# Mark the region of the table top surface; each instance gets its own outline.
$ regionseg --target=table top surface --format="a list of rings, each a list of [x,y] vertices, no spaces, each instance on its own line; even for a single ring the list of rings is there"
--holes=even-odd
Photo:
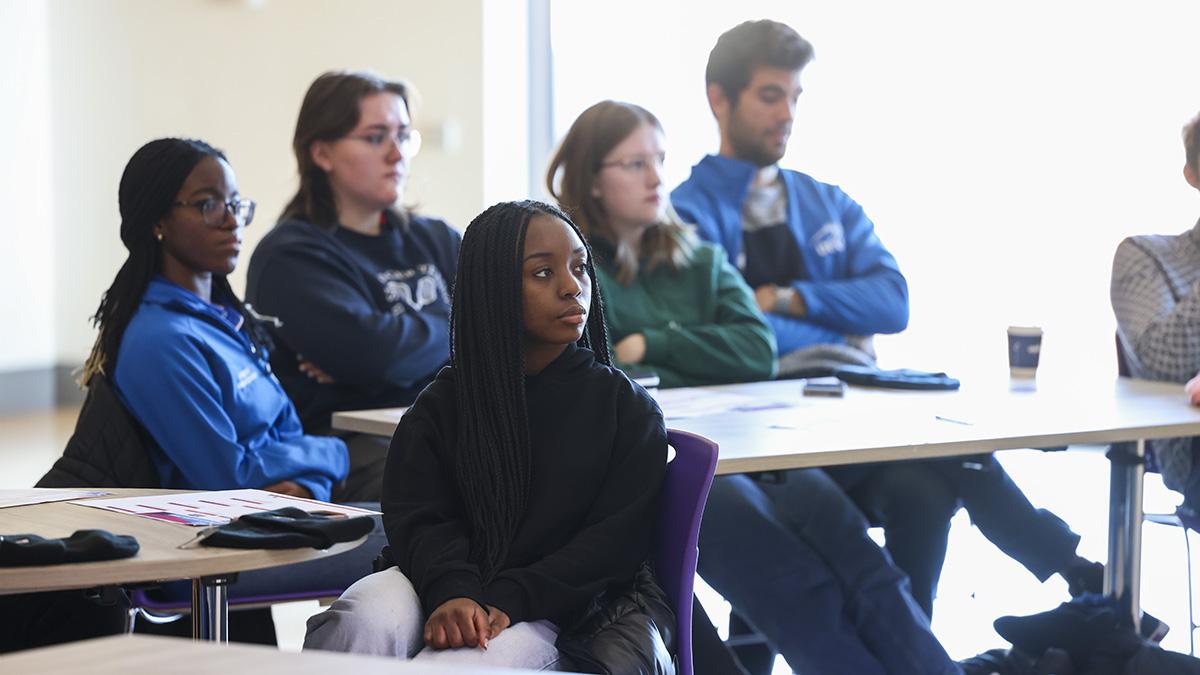
[[[87,673],[91,675],[122,675],[169,672],[175,675],[252,672],[256,675],[329,675],[343,670],[359,675],[451,675],[465,672],[498,675],[532,674],[536,671],[422,664],[381,657],[310,651],[300,653],[282,652],[272,647],[236,644],[219,644],[158,636],[130,635],[107,637],[19,652],[0,657],[0,672],[48,675]]]
[[[200,547],[181,549],[177,547],[192,539],[201,528],[171,523],[64,502],[0,508],[0,534],[33,534],[50,538],[66,537],[78,529],[102,529],[117,534],[134,535],[141,548],[134,557],[119,560],[24,567],[0,567],[0,594],[85,588],[96,586],[188,579],[280,566],[338,554],[352,549],[364,542],[365,538],[336,545],[324,551],[310,548],[277,550]],[[184,491],[109,488],[113,498]]]
[[[671,404],[663,404],[667,426],[711,438],[720,445],[719,474],[965,455],[1017,448],[1044,448],[1078,444],[1095,444],[1200,434],[1200,408],[1189,406],[1180,385],[1114,377],[1042,376],[1032,381],[1013,380],[997,375],[966,380],[958,391],[905,391],[849,386],[843,398],[803,397],[801,380],[773,381],[667,391],[727,393],[752,399],[758,404],[738,410],[691,417],[673,417]],[[391,436],[403,412],[403,408],[335,413],[334,428]]]

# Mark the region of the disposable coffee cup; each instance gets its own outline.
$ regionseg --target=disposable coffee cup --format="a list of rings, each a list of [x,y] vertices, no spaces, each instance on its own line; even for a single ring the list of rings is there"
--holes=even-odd
[[[1008,338],[1010,373],[1013,378],[1035,378],[1038,365],[1043,332],[1040,327],[1012,326],[1007,330]]]

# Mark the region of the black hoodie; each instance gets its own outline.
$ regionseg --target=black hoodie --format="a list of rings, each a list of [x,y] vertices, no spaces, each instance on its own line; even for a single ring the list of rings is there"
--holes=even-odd
[[[592,352],[572,345],[538,375],[525,378],[531,449],[531,482],[527,511],[515,534],[505,562],[490,584],[483,584],[478,566],[469,560],[471,524],[465,515],[455,476],[458,429],[453,368],[445,367],[401,420],[391,445],[383,489],[383,521],[394,559],[416,589],[427,615],[450,598],[463,597],[503,610],[513,622],[547,619],[565,628],[577,619],[594,596],[611,586],[628,584],[649,554],[659,493],[666,466],[666,433],[661,412],[651,396],[617,370],[597,363]]]

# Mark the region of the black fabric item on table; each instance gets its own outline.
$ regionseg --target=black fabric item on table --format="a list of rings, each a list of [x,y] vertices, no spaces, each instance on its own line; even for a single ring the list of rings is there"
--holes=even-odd
[[[104,530],[78,530],[66,538],[50,539],[31,534],[0,535],[0,567],[45,565],[112,560],[133,557],[139,550],[139,544],[134,537],[127,535],[116,535]]]
[[[200,542],[205,546],[256,549],[285,549],[310,547],[320,549],[326,549],[337,543],[356,540],[367,535],[374,527],[374,520],[368,516],[347,518],[343,516],[330,516],[308,512],[295,507],[286,507],[279,509],[249,514],[219,528]]]

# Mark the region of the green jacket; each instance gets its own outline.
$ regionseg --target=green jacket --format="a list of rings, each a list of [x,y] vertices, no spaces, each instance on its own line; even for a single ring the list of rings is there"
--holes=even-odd
[[[617,364],[624,369],[651,368],[659,375],[661,388],[695,386],[771,379],[776,373],[776,341],[741,274],[729,264],[723,250],[710,243],[696,241],[689,266],[676,272],[663,265],[648,273],[643,268],[632,286],[623,286],[616,281],[616,271],[604,254],[611,250],[604,242],[594,242],[597,254],[596,274],[603,294],[610,337],[613,344],[634,333],[642,333],[646,340],[646,355],[640,364]]]

